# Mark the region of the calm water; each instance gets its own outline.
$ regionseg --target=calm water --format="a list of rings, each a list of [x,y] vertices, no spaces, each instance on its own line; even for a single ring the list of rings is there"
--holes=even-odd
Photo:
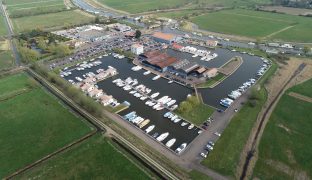
[[[165,110],[159,111],[154,110],[144,104],[147,101],[142,101],[112,83],[112,78],[102,81],[98,83],[99,88],[111,95],[120,102],[127,101],[131,103],[130,108],[120,113],[121,117],[122,116],[132,111],[136,111],[138,115],[152,121],[142,129],[145,130],[150,125],[154,124],[156,127],[148,134],[153,135],[156,131],[160,134],[167,132],[171,134],[162,142],[165,143],[172,138],[177,138],[176,142],[172,147],[173,151],[181,144],[185,142],[189,144],[198,134],[199,129],[195,128],[191,130],[186,129],[188,126],[181,127],[182,120],[176,124],[163,117]],[[239,87],[242,83],[255,76],[255,72],[259,69],[262,64],[261,58],[247,55],[243,55],[223,49],[217,49],[214,51],[220,55],[216,58],[208,62],[200,61],[200,58],[191,58],[190,54],[178,52],[171,50],[166,51],[170,54],[177,57],[191,59],[199,63],[208,67],[219,67],[225,63],[231,58],[236,55],[240,55],[243,57],[244,61],[240,68],[231,76],[218,86],[212,89],[201,89],[200,91],[205,102],[206,103],[217,108],[222,108],[219,104],[219,99],[226,97],[229,92]],[[160,92],[159,98],[166,95],[177,100],[178,103],[184,100],[187,96],[193,92],[193,90],[174,83],[168,85],[168,81],[162,78],[152,82],[152,79],[155,75],[150,74],[146,76],[142,74],[146,71],[142,70],[135,72],[131,70],[132,64],[126,59],[116,59],[111,56],[101,58],[102,63],[101,65],[82,71],[73,70],[71,75],[65,78],[75,80],[76,76],[82,77],[83,74],[91,71],[95,73],[97,69],[103,68],[106,69],[108,65],[115,67],[119,73],[114,79],[119,78],[124,79],[130,76],[133,78],[138,79],[139,84],[143,84],[152,89],[151,94],[155,92]]]

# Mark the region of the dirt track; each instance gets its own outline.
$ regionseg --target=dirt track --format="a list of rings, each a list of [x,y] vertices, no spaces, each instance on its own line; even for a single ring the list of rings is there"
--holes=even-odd
[[[263,120],[263,126],[260,130],[257,140],[255,143],[255,152],[253,153],[253,157],[250,161],[247,170],[246,174],[245,179],[250,178],[253,169],[257,160],[258,156],[258,150],[257,152],[259,142],[266,124],[276,104],[275,102],[279,102],[277,96],[279,96],[281,89],[289,80],[295,71],[303,62],[308,65],[291,81],[287,85],[284,89],[285,90],[312,77],[312,63],[310,60],[306,60],[291,58],[293,59],[289,60],[287,65],[280,65],[277,71],[273,77],[269,81],[265,86],[268,92],[268,97],[267,101],[263,107],[263,108],[259,114],[256,122],[252,130],[249,138],[241,154],[241,158],[239,164],[237,168],[236,175],[237,177],[241,177],[246,159],[248,155],[249,150],[252,149],[253,141],[255,138],[258,127],[259,128],[261,120]],[[268,106],[274,102],[273,106],[270,107]]]

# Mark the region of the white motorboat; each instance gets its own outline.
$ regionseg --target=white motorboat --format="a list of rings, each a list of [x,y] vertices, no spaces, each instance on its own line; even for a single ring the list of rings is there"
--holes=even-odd
[[[176,103],[176,100],[170,100],[170,101],[165,104],[168,106],[168,107]]]
[[[182,122],[181,125],[183,127],[189,124],[187,123],[189,122]]]
[[[134,90],[129,92],[130,94],[134,94],[138,92]]]
[[[171,108],[171,110],[176,110],[174,109],[178,108],[178,105],[173,105]]]
[[[143,96],[139,99],[143,101],[147,99],[149,97],[145,96]]]
[[[151,132],[155,127],[155,125],[152,125],[148,127],[145,131],[147,133]]]
[[[166,133],[164,133],[157,137],[156,140],[160,142],[167,138],[169,134],[167,131]]]
[[[174,82],[171,80],[167,82],[170,84]]]
[[[153,98],[155,98],[161,93],[158,92],[153,94],[152,93],[151,98],[155,99]]]
[[[179,153],[183,152],[187,145],[187,143],[185,143],[181,144],[175,151],[177,154],[181,154]]]
[[[188,127],[189,130],[193,128],[194,128],[194,124],[190,124]]]
[[[153,78],[151,79],[155,81],[156,80],[160,78],[162,76],[158,75]]]
[[[151,71],[147,71],[143,73],[143,75],[147,75],[151,73]]]
[[[165,119],[166,118],[173,113],[169,112],[166,112],[164,115]]]
[[[166,143],[166,145],[169,149],[176,141],[176,139],[174,138],[170,140]]]
[[[172,121],[173,121],[178,118],[178,115],[174,115],[174,116],[170,118],[171,120]]]
[[[180,118],[176,118],[174,121],[174,123],[177,123],[181,121],[181,119]]]
[[[172,113],[167,117],[170,119],[176,115]]]

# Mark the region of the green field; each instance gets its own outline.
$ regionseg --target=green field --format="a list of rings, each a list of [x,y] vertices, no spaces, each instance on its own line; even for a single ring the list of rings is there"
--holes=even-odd
[[[195,12],[196,14],[199,13],[197,14],[204,12],[200,10],[184,10],[182,11],[167,12],[163,13],[157,13],[156,15],[160,17],[165,17],[173,19],[183,18],[181,17],[185,16],[192,16]]]
[[[113,8],[131,13],[135,13],[149,11],[153,10],[162,9],[174,8],[185,5],[189,2],[193,1],[191,0],[156,0],[158,1],[152,0],[104,0],[99,0],[97,1]]]
[[[116,148],[114,148],[110,141],[103,139],[103,137],[99,135],[95,135],[95,136],[74,148],[34,168],[28,172],[17,178],[20,179],[32,179],[38,177],[45,179],[117,179],[150,179],[141,169],[136,166],[131,162],[121,153],[116,151]]]
[[[115,9],[125,11],[130,13],[134,13],[150,11],[158,9],[166,9],[184,7],[188,7],[193,8],[209,6],[210,7],[217,6],[226,7],[249,6],[253,6],[257,4],[267,4],[271,3],[271,0],[247,0],[249,1],[243,0],[160,0],[156,1],[152,0],[132,0],[134,1],[126,0],[97,0],[97,1]],[[170,16],[177,16],[173,14],[175,13],[170,13],[169,17]]]
[[[179,108],[174,112],[176,113],[180,116],[192,123],[193,123],[198,126],[199,126],[203,123],[212,115],[215,110],[215,109],[199,101],[195,96],[190,96],[192,97],[188,97],[186,101],[181,102]]]
[[[204,83],[198,85],[199,88],[208,88],[212,86],[217,83],[217,82],[222,80],[223,79],[227,77],[224,75],[225,74],[219,73],[218,75],[214,77],[209,79]]]
[[[78,25],[80,24],[92,22],[94,18],[80,13],[80,10],[76,10],[72,11],[66,11],[55,13],[46,14],[40,15],[17,18],[12,19],[14,27],[15,32],[20,32],[27,31],[38,28],[43,29],[58,29],[74,25]]]
[[[12,52],[8,50],[9,51],[1,51],[0,49],[0,69],[11,67],[13,64],[13,57]]]
[[[304,96],[311,97],[312,99],[312,79],[306,81],[305,82],[295,86],[288,90],[288,92],[293,92],[304,95]]]
[[[279,40],[289,41],[312,42],[312,33],[310,33],[312,26],[312,19],[310,18],[297,16],[254,11],[239,9],[235,10],[227,10],[216,12],[210,13],[203,15],[191,18],[191,21],[199,26],[199,28],[211,31],[229,34],[258,38],[278,39]]]
[[[312,104],[295,98],[285,94],[281,98],[272,114],[268,123],[265,128],[259,147],[259,157],[253,172],[253,177],[258,177],[262,179],[279,179],[283,180],[290,179],[311,179],[312,175],[312,145],[311,136],[312,122],[311,124],[312,116]]]
[[[6,6],[10,16],[21,15],[28,15],[34,13],[42,13],[60,10],[65,10],[66,8],[63,0],[45,0],[41,1],[31,0],[20,1],[12,0],[6,0]]]
[[[7,31],[5,22],[5,18],[2,13],[1,8],[0,11],[0,36],[4,36],[7,35]]]
[[[21,73],[0,79],[0,140],[1,144],[0,155],[0,179],[31,163],[49,154],[83,136],[90,132],[92,128],[79,117],[71,113],[53,96],[44,90],[25,74]]]

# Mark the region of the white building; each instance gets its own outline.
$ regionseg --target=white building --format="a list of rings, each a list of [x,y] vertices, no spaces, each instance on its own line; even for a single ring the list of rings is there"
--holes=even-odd
[[[137,44],[133,44],[131,47],[131,52],[137,55],[139,55],[143,53],[144,52],[143,45]]]

